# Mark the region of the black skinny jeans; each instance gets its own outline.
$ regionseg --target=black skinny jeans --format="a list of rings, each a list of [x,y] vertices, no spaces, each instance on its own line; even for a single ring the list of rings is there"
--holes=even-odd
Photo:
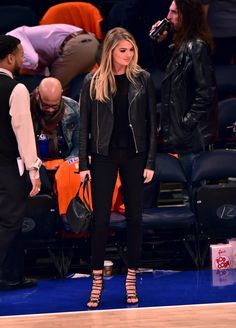
[[[112,150],[108,156],[93,154],[91,164],[91,178],[92,194],[94,215],[94,219],[92,227],[92,251],[91,265],[93,270],[99,270],[103,269],[103,265],[105,254],[105,249],[107,238],[111,209],[113,192],[117,177],[118,171],[121,179],[125,207],[126,211],[127,229],[128,268],[138,268],[140,260],[142,241],[142,214],[143,192],[143,173],[145,165],[145,153],[136,154],[133,150]]]

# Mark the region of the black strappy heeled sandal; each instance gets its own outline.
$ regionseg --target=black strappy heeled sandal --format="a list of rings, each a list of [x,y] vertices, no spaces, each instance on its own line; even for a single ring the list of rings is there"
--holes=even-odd
[[[88,302],[87,303],[87,307],[91,309],[97,308],[100,305],[101,295],[103,288],[103,273],[94,273],[93,271],[93,278],[91,294]]]
[[[127,304],[134,305],[132,304],[137,304],[139,301],[137,293],[136,284],[136,270],[134,269],[128,269],[125,286],[126,288],[126,300]]]

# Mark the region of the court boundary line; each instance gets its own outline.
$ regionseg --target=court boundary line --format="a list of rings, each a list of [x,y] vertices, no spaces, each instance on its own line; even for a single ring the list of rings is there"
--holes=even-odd
[[[10,318],[35,317],[39,316],[62,315],[68,315],[66,314],[73,315],[77,315],[83,313],[101,313],[113,311],[127,311],[140,310],[138,311],[145,310],[166,309],[180,308],[187,307],[201,307],[210,306],[212,307],[218,305],[231,305],[235,304],[236,306],[236,301],[234,302],[226,302],[210,303],[196,304],[176,305],[170,306],[172,305],[164,306],[143,307],[131,307],[115,309],[94,310],[75,311],[63,312],[42,313],[32,314],[12,315],[2,316],[0,315],[0,321],[2,320],[1,319]]]

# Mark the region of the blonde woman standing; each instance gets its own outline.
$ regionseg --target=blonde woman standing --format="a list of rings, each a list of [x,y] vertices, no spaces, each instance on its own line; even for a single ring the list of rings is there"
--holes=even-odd
[[[113,191],[118,171],[120,175],[126,211],[127,225],[128,268],[125,286],[127,303],[134,304],[138,302],[136,287],[136,270],[139,265],[142,241],[142,211],[143,183],[148,183],[153,179],[156,148],[156,103],[153,85],[149,74],[138,65],[138,51],[136,43],[132,35],[126,30],[122,28],[114,28],[107,33],[104,42],[99,69],[93,74],[87,75],[83,85],[80,102],[81,124],[80,122],[79,153],[80,161],[79,168],[81,180],[88,174],[91,180],[94,217],[92,232],[91,262],[93,277],[93,281],[90,299],[86,305],[90,308],[95,308],[99,306],[103,284],[103,278],[102,274],[110,215]],[[91,165],[88,159],[91,154]]]

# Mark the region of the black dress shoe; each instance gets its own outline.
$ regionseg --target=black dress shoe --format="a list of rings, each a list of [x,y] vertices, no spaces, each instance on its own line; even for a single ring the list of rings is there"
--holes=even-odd
[[[0,281],[0,289],[1,291],[5,291],[19,289],[29,288],[33,287],[37,285],[37,281],[36,279],[24,278],[23,280],[19,281]]]

